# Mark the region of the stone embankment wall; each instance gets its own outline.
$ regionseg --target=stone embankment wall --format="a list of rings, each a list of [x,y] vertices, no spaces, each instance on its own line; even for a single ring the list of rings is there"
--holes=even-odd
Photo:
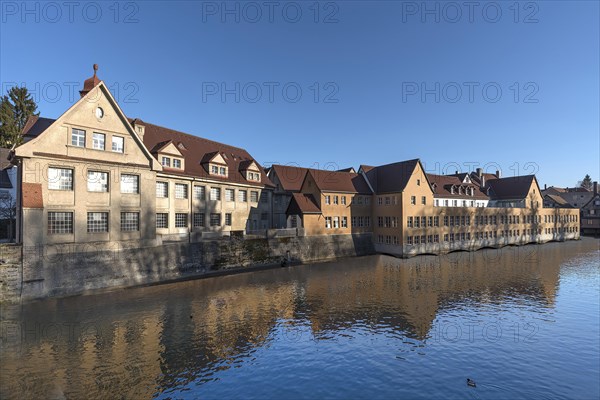
[[[5,302],[17,302],[41,298],[74,295],[92,290],[134,286],[202,276],[219,271],[280,264],[284,257],[288,257],[290,261],[303,263],[330,260],[337,258],[374,254],[371,234],[359,235],[337,235],[313,237],[298,237],[263,239],[225,239],[204,241],[195,243],[168,243],[154,247],[134,247],[124,243],[117,249],[107,249],[101,244],[94,248],[94,244],[24,248],[21,262],[21,246],[15,246],[3,252],[6,261],[0,265],[1,300]]]

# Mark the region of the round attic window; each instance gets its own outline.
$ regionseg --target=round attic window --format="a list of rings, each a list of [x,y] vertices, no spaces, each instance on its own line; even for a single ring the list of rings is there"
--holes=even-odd
[[[96,117],[99,119],[103,118],[104,114],[103,108],[97,107],[95,111]]]

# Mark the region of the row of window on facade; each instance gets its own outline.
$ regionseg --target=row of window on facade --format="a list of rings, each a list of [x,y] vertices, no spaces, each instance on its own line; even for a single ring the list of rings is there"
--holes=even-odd
[[[516,237],[529,235],[542,234],[542,229],[525,229],[522,231],[518,229],[512,230],[473,232],[473,239],[476,240],[497,239],[499,237]],[[439,243],[439,235],[427,235],[407,236],[407,244],[414,245],[429,243]],[[463,232],[461,233],[451,233],[443,235],[443,242],[471,241],[471,232]],[[577,227],[567,227],[563,228],[545,228],[545,234],[566,233],[572,233],[577,232]]]
[[[170,167],[178,169],[182,169],[181,159],[174,158],[163,156],[162,155],[161,163],[163,167]]]
[[[81,129],[72,128],[71,135],[71,145],[78,147],[86,147],[86,131]],[[92,148],[98,150],[106,150],[106,134],[97,132],[93,132],[92,137]],[[124,137],[113,135],[112,138],[112,142],[111,151],[119,153],[124,153]]]
[[[499,220],[500,225],[507,224],[519,224],[521,220],[520,215],[502,215],[498,216],[495,215],[491,216],[474,216],[474,225],[497,225]],[[439,216],[425,216],[417,217],[409,216],[407,219],[407,227],[411,228],[430,227],[439,227]],[[471,226],[471,216],[443,216],[443,226]],[[544,223],[563,222],[577,222],[577,215],[552,216],[544,215]],[[523,217],[523,223],[541,223],[542,219],[542,215],[527,215]],[[385,223],[384,227],[391,227]]]
[[[159,181],[156,185],[156,197],[161,198],[169,198],[169,182]],[[188,184],[175,183],[175,198],[180,199],[188,199]],[[257,203],[260,201],[264,203],[268,202],[268,196],[267,192],[263,192],[259,195],[259,191],[250,191],[250,202]],[[198,185],[193,185],[193,195],[195,200],[206,200],[206,186]],[[209,200],[214,201],[221,201],[222,195],[222,189],[218,187],[209,187]],[[225,190],[225,201],[230,202],[234,202],[236,198],[235,189],[227,188]],[[248,190],[237,189],[237,198],[239,202],[248,202]]]
[[[456,207],[460,206],[465,207],[485,207],[486,203],[482,201],[469,200],[445,199],[434,199],[434,206],[438,207],[442,206],[447,207]]]
[[[48,234],[72,234],[74,223],[74,212],[48,212]],[[87,212],[87,233],[101,233],[109,231],[109,212]],[[121,212],[120,219],[120,230],[123,232],[130,232],[139,231],[140,212]]]
[[[72,191],[74,186],[73,169],[50,167],[48,171],[48,188],[52,190],[61,190]],[[87,171],[87,190],[90,192],[109,192],[109,173],[101,171]],[[139,194],[139,176],[132,174],[121,174],[120,179],[120,187],[121,193]],[[156,183],[156,196],[160,198],[167,198],[169,195],[169,183],[160,181]],[[175,183],[175,198],[180,199],[188,199],[188,184],[179,183]],[[206,186],[194,185],[194,198],[200,200],[205,200],[206,194]],[[215,187],[210,187],[210,200],[221,201],[221,188]],[[235,193],[234,189],[225,189],[225,201],[235,201]],[[243,203],[248,201],[248,190],[238,190],[238,200]],[[259,191],[250,191],[250,201],[256,203],[259,201]],[[264,191],[261,196],[261,202],[268,202],[267,194]]]

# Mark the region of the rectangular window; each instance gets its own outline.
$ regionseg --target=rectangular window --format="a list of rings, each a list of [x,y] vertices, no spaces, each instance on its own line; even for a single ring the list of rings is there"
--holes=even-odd
[[[62,190],[73,191],[73,170],[71,169],[58,168],[48,167],[48,189],[55,190]]]
[[[247,202],[247,191],[245,190],[239,190],[238,193],[239,201],[242,202]]]
[[[139,194],[139,175],[123,174],[121,176],[121,193]]]
[[[391,204],[391,198],[388,196],[386,196],[385,199],[385,204],[386,206]]]
[[[218,175],[219,171],[219,170],[218,166],[214,165],[211,165],[211,174],[213,174]]]
[[[326,229],[330,229],[332,225],[332,218],[330,217],[325,217],[325,225]]]
[[[258,192],[256,191],[251,191],[250,194],[250,201],[254,203],[257,203],[258,201]]]
[[[81,147],[85,147],[85,136],[86,132],[83,130],[73,128],[72,131],[71,140],[71,144],[74,146]]]
[[[413,226],[413,218],[414,217],[410,216],[408,217],[407,218],[407,227],[412,228]]]
[[[205,186],[194,186],[194,198],[198,200],[205,200],[205,196],[206,190]]]
[[[124,138],[122,137],[116,136],[112,136],[112,151],[114,152],[123,153],[124,151]]]
[[[203,213],[194,213],[193,216],[193,226],[196,227],[204,227],[205,225],[205,214]]]
[[[173,159],[173,166],[174,168],[181,169],[181,160],[177,159]]]
[[[358,226],[357,223],[357,217],[353,216],[352,218],[351,216],[351,225],[352,227],[356,227]]]
[[[176,213],[175,216],[175,227],[178,228],[187,228],[188,218],[188,217],[187,213]]]
[[[260,199],[261,203],[268,203],[269,197],[269,196],[268,192],[264,191],[262,191],[260,195]]]
[[[448,220],[448,216],[444,216],[443,220],[444,226],[448,226],[449,224]]]
[[[339,217],[335,216],[337,217],[333,217],[333,227],[334,229],[338,229],[339,227]]]
[[[210,216],[210,226],[221,226],[221,214],[219,213],[211,213]]]
[[[427,221],[427,225],[428,227],[432,227],[433,225],[433,217],[429,216],[431,217],[428,217]]]
[[[225,189],[225,201],[231,202],[235,201],[235,190],[233,189]]]
[[[73,233],[73,212],[48,212],[48,234],[69,234]]]
[[[333,204],[338,205],[339,203],[339,198],[336,194],[333,198]]]
[[[185,184],[176,183],[175,186],[175,198],[178,199],[187,199],[188,197],[188,186],[189,185]]]
[[[391,227],[392,225],[391,221],[391,217],[387,216],[385,218],[385,227]]]
[[[342,205],[346,205],[347,204],[346,201],[346,196],[341,196],[341,203]]]
[[[411,205],[416,205],[416,198],[415,196],[411,196]]]
[[[326,195],[325,198],[325,204],[329,205],[330,203],[331,205],[331,197],[328,195]]]
[[[219,174],[223,176],[226,176],[227,175],[227,171],[225,167],[220,167],[219,170]]]
[[[412,236],[408,236],[407,239],[407,244],[412,245],[413,243],[413,238]]]
[[[434,225],[435,227],[439,227],[439,216],[435,216],[434,219]]]
[[[87,212],[87,232],[90,233],[108,232],[108,212]]]
[[[426,196],[422,196],[421,203],[422,205],[426,205]]]
[[[169,157],[164,157],[163,155],[162,160],[162,166],[166,167],[170,167],[171,165],[171,161]]]
[[[139,231],[139,212],[121,212],[121,231]]]
[[[418,217],[415,217],[414,222],[414,226],[415,228],[419,228],[420,226],[420,217],[416,216]]]
[[[157,213],[156,216],[156,228],[168,228],[168,213]]]
[[[108,192],[108,173],[106,172],[92,171],[88,171],[87,176],[87,190],[90,192]]]
[[[94,134],[93,132],[93,148],[99,150],[105,150],[105,134],[95,132]]]
[[[347,222],[347,218],[345,215],[343,218],[342,216],[341,227],[343,228],[347,228],[348,226]]]
[[[215,201],[220,201],[221,199],[221,189],[219,188],[211,187],[210,192],[210,200]]]
[[[365,197],[364,202],[365,205],[370,205],[370,197]]]
[[[230,213],[226,213],[225,216],[225,225],[227,226],[231,226],[232,224],[232,214]]]
[[[160,181],[156,183],[156,197],[159,198],[168,198],[168,182],[160,182]]]

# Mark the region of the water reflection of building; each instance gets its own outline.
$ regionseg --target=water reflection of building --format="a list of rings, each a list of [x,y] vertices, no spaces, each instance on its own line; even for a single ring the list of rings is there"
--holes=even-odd
[[[218,371],[246,363],[272,341],[283,339],[278,336],[287,322],[304,324],[311,329],[312,339],[320,340],[340,334],[344,330],[368,329],[372,333],[391,332],[396,337],[422,340],[427,337],[441,312],[463,306],[466,298],[475,305],[520,300],[533,308],[554,306],[561,264],[585,247],[586,241],[557,245],[531,246],[400,260],[383,256],[351,259],[333,263],[281,269],[90,296],[34,303],[22,307],[21,315],[13,315],[27,325],[24,340],[8,337],[4,328],[0,350],[2,367],[0,398],[81,397],[103,398],[126,397],[146,398],[183,385],[216,379]],[[63,328],[57,335],[56,326]]]

